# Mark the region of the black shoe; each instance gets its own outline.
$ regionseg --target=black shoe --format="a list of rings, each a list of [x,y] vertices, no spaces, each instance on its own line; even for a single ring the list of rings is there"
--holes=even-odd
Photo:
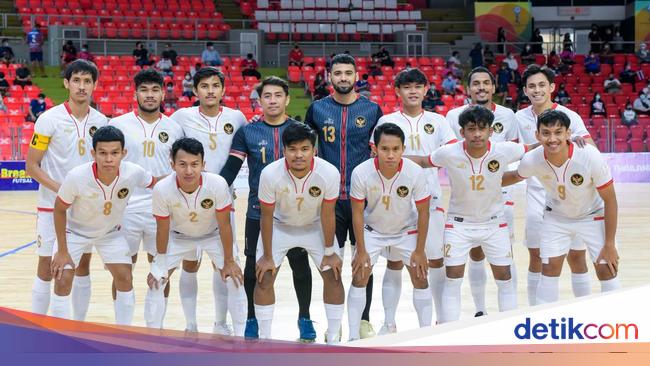
[[[482,312],[484,311],[479,311],[473,316],[475,317],[479,317],[487,315],[487,313]]]

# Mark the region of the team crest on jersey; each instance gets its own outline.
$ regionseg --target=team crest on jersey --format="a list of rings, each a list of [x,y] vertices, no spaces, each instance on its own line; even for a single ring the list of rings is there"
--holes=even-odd
[[[355,121],[355,125],[359,128],[365,127],[366,125],[366,121],[365,117],[362,116],[358,116]]]
[[[505,127],[499,122],[493,124],[493,131],[496,133],[501,133]]]
[[[497,160],[493,160],[488,163],[488,170],[493,173],[499,170],[500,166],[499,162]]]
[[[127,197],[129,193],[129,189],[128,188],[124,188],[120,190],[119,189],[117,196],[119,197],[117,198],[123,199]]]
[[[576,173],[577,174],[573,174],[570,179],[572,184],[576,186],[579,186],[583,184],[584,180],[584,179],[581,175]]]
[[[433,134],[434,132],[434,126],[431,124],[428,123],[424,125],[424,131],[428,134]]]
[[[224,132],[229,135],[233,134],[234,132],[234,128],[232,124],[228,123],[227,122],[224,126]]]
[[[398,196],[402,198],[406,197],[409,193],[409,189],[405,186],[401,186],[397,188],[396,192]]]
[[[165,143],[169,140],[169,136],[166,132],[162,131],[163,132],[160,132],[158,136],[159,140],[163,143]]]
[[[313,197],[317,197],[321,195],[321,190],[320,188],[316,186],[312,186],[309,190],[309,194]]]
[[[329,118],[327,118],[326,120],[325,118],[324,124],[327,125],[334,125],[335,123],[333,119]]]
[[[207,198],[201,201],[201,206],[205,209],[209,209],[213,207],[214,203],[215,202],[211,199]]]
[[[92,137],[95,133],[97,131],[97,127],[95,126],[91,126],[89,129],[89,135]]]

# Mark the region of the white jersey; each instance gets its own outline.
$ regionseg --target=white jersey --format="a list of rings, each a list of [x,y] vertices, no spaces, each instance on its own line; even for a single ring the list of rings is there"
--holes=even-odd
[[[107,118],[95,109],[89,107],[89,112],[83,120],[78,120],[72,115],[67,101],[46,111],[38,118],[35,124],[34,133],[29,146],[45,152],[40,165],[50,178],[59,183],[63,182],[66,174],[74,168],[93,159],[90,152],[92,148],[92,136],[96,130],[107,124]],[[39,211],[52,211],[57,193],[40,184],[38,192],[37,207]]]
[[[172,234],[178,238],[199,238],[218,234],[218,223],[216,217],[216,212],[229,211],[232,205],[232,199],[225,179],[215,174],[204,172],[201,175],[199,187],[192,193],[183,193],[178,184],[175,172],[160,181],[154,188],[152,198],[152,205],[153,215],[158,218],[170,218]]]
[[[183,131],[179,124],[165,115],[161,114],[159,119],[153,123],[147,123],[138,116],[136,110],[110,120],[109,124],[121,130],[125,136],[125,146],[127,153],[125,160],[136,164],[158,177],[171,173],[170,157],[172,144],[178,139],[183,137]],[[138,188],[133,193],[129,201],[127,212],[144,212],[150,210],[152,190]]]
[[[502,185],[502,176],[507,170],[509,164],[521,159],[526,151],[525,145],[509,142],[492,143],[488,141],[488,149],[484,156],[477,158],[470,157],[465,148],[465,141],[443,146],[430,156],[430,162],[435,166],[446,168],[450,180],[451,190],[451,197],[448,215],[462,217],[464,222],[482,223],[501,216],[503,212]]]
[[[363,202],[367,200],[367,205],[364,211],[364,223],[375,232],[387,235],[393,235],[402,234],[416,229],[418,217],[416,205],[431,198],[430,191],[427,185],[424,169],[409,159],[403,158],[395,175],[390,179],[383,177],[379,171],[378,158],[366,160],[352,171],[350,196],[352,200]]]
[[[226,162],[230,152],[232,141],[237,130],[245,125],[247,122],[246,118],[241,111],[232,109],[227,107],[221,107],[219,113],[216,117],[208,117],[200,111],[200,106],[179,109],[170,117],[180,124],[186,137],[191,137],[196,139],[203,144],[205,152],[206,171],[217,174],[219,174]]]
[[[270,164],[263,169],[260,177],[258,197],[261,205],[275,205],[274,216],[275,222],[291,226],[305,226],[320,221],[321,205],[323,201],[331,202],[338,199],[339,191],[340,174],[335,166],[320,158],[314,156],[310,171],[304,178],[298,178],[293,175],[288,168],[285,158],[280,159]]]
[[[543,147],[539,147],[524,156],[516,172],[522,177],[526,178],[534,176],[541,182],[546,192],[546,205],[552,214],[574,219],[579,219],[601,211],[605,206],[597,191],[606,187],[613,183],[610,170],[599,151],[591,145],[587,145],[583,148],[577,148],[573,142],[569,146],[569,158],[562,166],[557,167],[550,163],[546,158]]]
[[[510,109],[492,102],[492,111],[494,115],[494,120],[492,124],[493,129],[493,133],[490,139],[493,143],[509,141],[513,141],[517,142],[519,133],[516,119],[515,118],[515,113]],[[451,128],[459,140],[463,138],[460,133],[459,115],[471,105],[464,105],[451,110],[447,113],[446,118]]]
[[[405,114],[401,110],[396,112],[382,116],[377,123],[377,127],[385,123],[393,123],[401,128],[405,136],[405,142],[406,148],[403,155],[424,156],[428,156],[441,146],[447,144],[455,142],[456,138],[444,116],[436,113],[425,111],[417,117],[411,117]],[[431,208],[434,209],[442,206],[442,193],[439,181],[438,169],[426,169],[425,174],[431,194],[432,199]],[[374,143],[374,138],[371,136],[371,142]]]
[[[121,223],[129,198],[136,187],[141,188],[151,187],[154,182],[154,177],[142,168],[129,162],[122,162],[119,168],[118,174],[112,183],[105,185],[99,180],[97,173],[97,167],[95,162],[87,162],[73,169],[67,174],[58,192],[58,199],[67,206],[71,206],[67,215],[67,229],[78,235],[90,238],[94,238],[102,236]]]

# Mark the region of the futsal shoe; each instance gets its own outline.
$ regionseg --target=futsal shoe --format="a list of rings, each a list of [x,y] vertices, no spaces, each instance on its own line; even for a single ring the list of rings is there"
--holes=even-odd
[[[362,339],[371,338],[375,336],[376,334],[372,325],[369,321],[365,320],[361,320],[360,327],[360,338]]]
[[[259,339],[259,330],[258,323],[256,318],[250,318],[246,320],[246,323],[244,335],[245,339]]]
[[[299,328],[300,336],[299,341],[306,343],[311,343],[315,341],[317,336],[316,332],[313,326],[313,321],[307,318],[303,317],[299,318],[297,323]]]

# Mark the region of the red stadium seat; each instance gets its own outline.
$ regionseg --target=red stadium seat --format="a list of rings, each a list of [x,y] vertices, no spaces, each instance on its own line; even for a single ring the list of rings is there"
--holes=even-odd
[[[631,138],[629,142],[631,152],[645,152],[645,145],[644,140],[635,138]]]
[[[618,139],[618,137],[615,141],[614,147],[614,151],[618,153],[624,153],[629,151],[629,148],[628,143],[626,139]]]

